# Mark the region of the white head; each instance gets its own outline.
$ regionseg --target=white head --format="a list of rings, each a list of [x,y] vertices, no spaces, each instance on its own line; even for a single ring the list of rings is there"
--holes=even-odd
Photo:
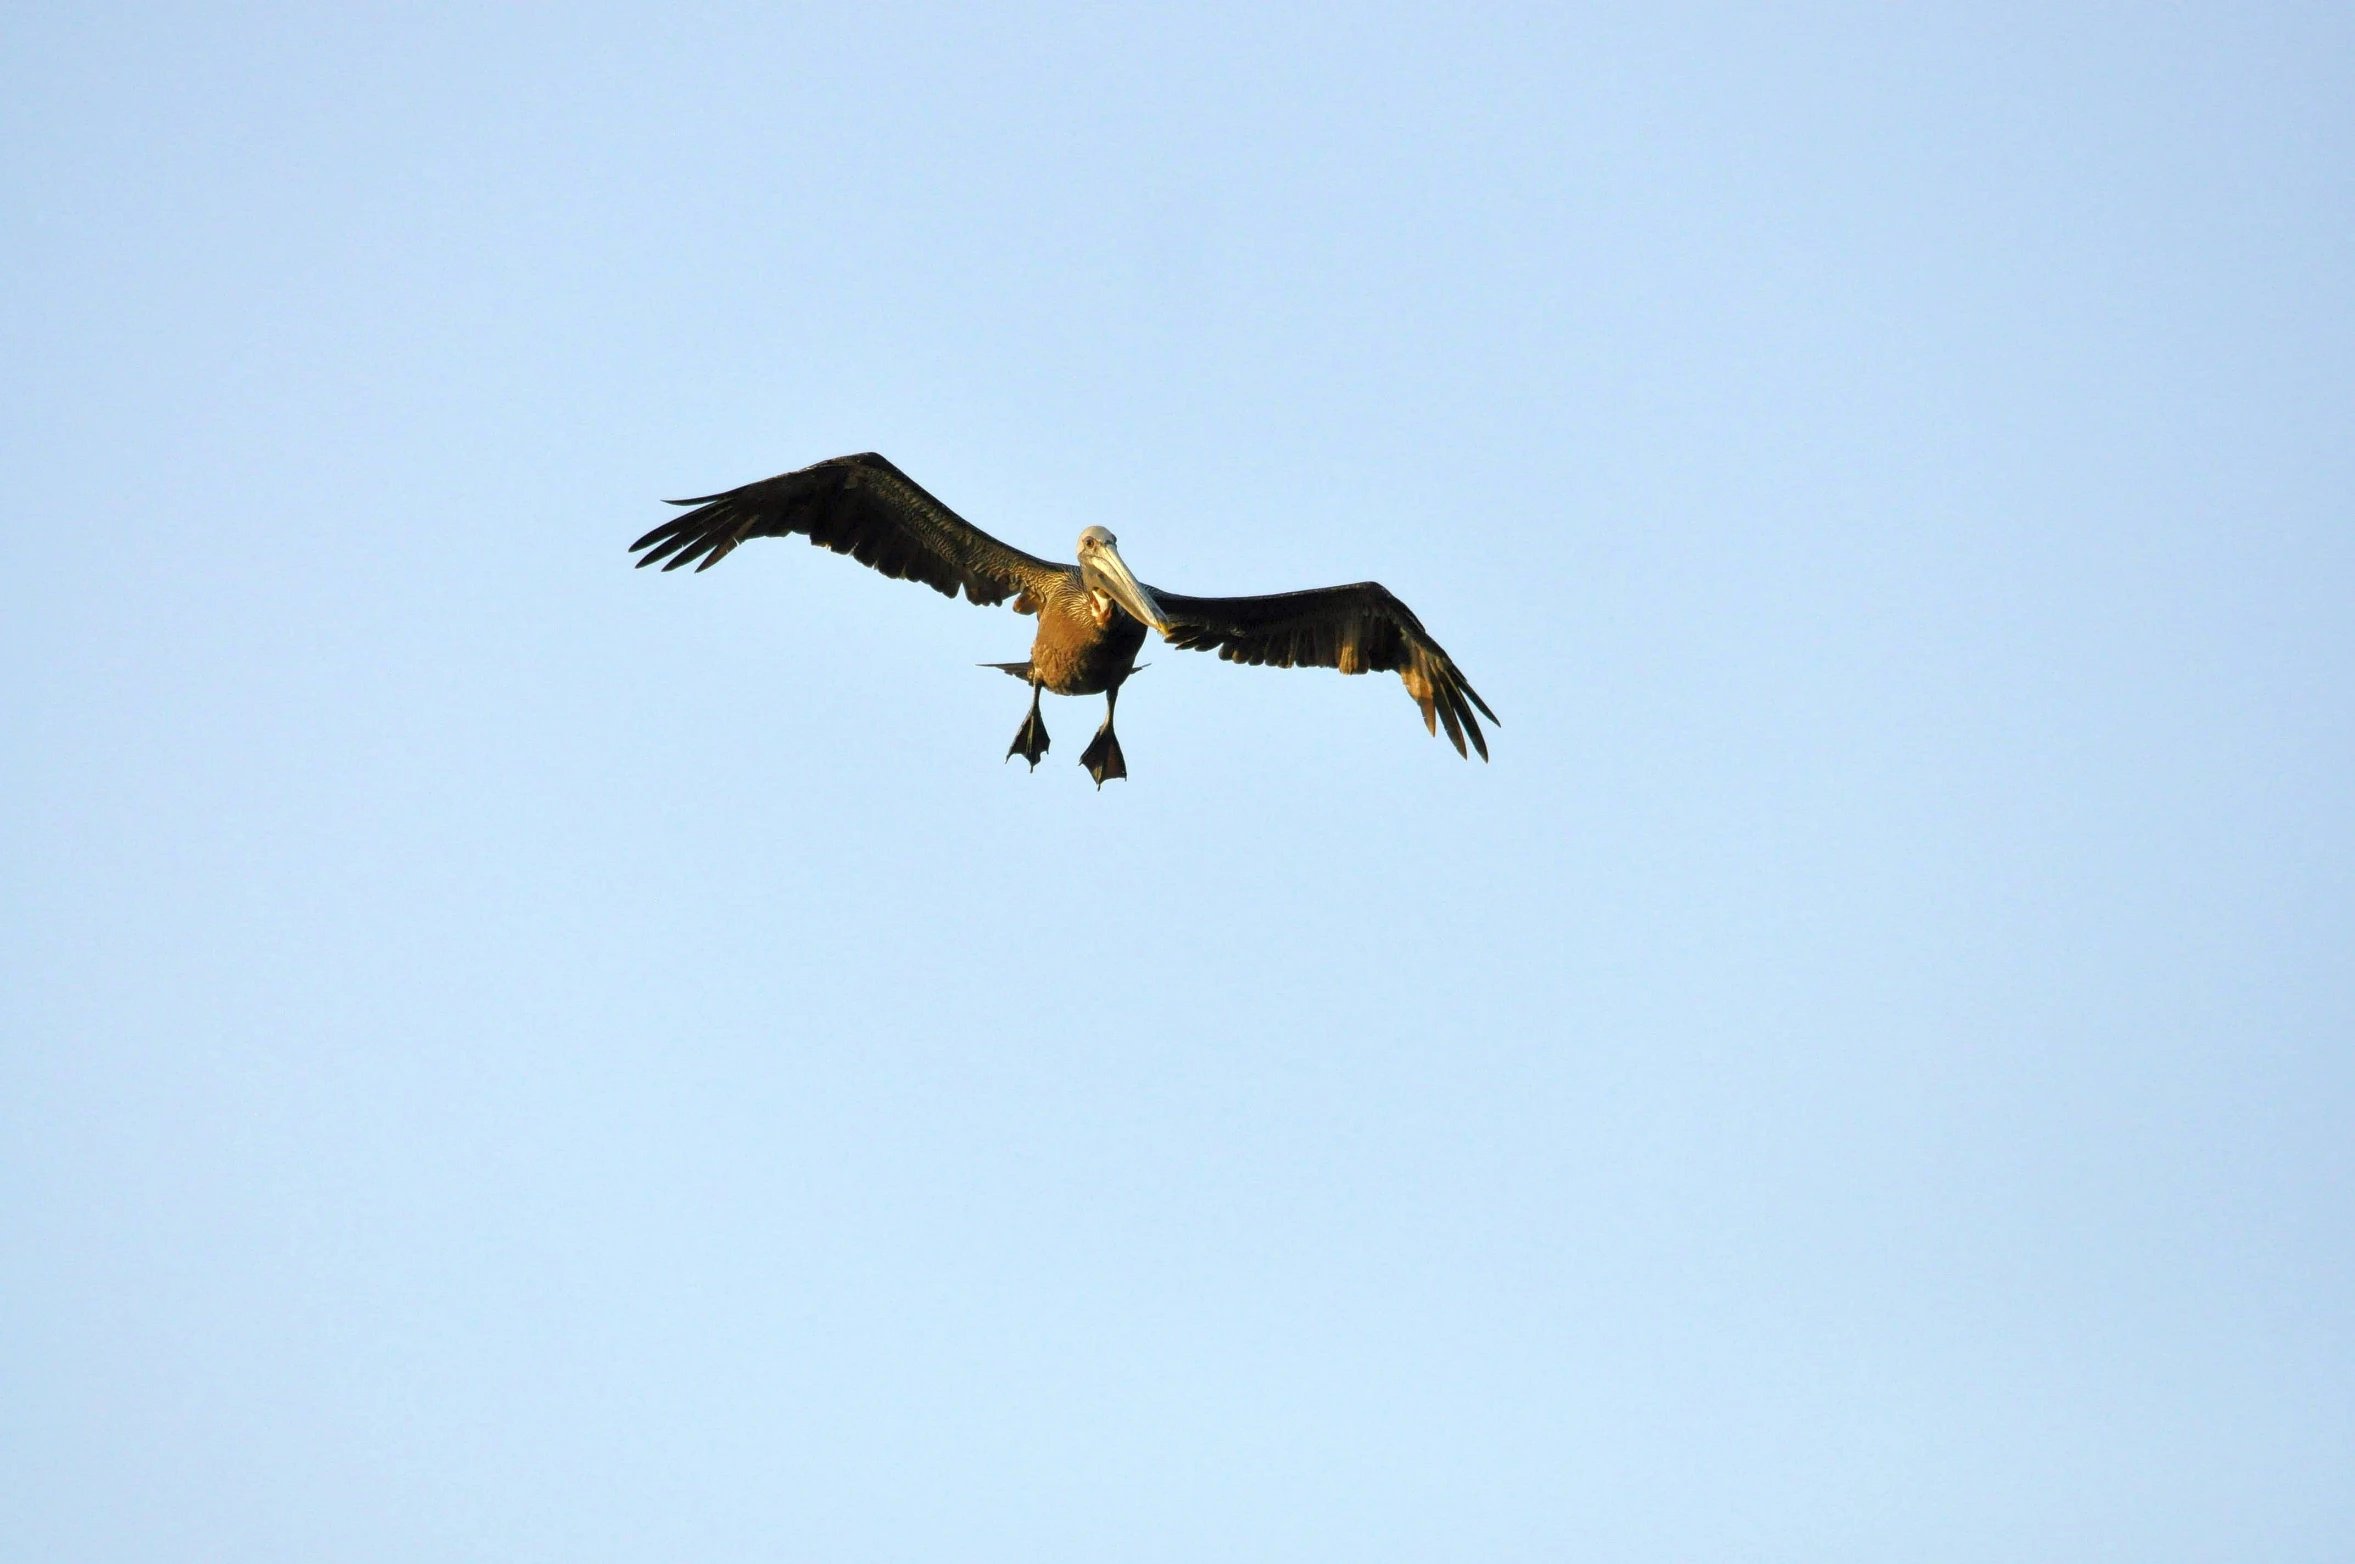
[[[1170,623],[1150,590],[1138,582],[1117,551],[1117,539],[1111,531],[1098,525],[1083,530],[1078,543],[1078,559],[1084,585],[1092,592],[1101,593],[1116,602],[1134,618],[1166,634]]]

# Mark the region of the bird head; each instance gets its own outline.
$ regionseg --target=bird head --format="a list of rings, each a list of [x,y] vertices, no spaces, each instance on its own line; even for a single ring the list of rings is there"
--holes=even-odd
[[[1116,536],[1104,527],[1091,525],[1079,536],[1078,555],[1083,583],[1091,593],[1101,593],[1115,601],[1134,618],[1166,634],[1171,624],[1151,591],[1137,580],[1118,553]]]

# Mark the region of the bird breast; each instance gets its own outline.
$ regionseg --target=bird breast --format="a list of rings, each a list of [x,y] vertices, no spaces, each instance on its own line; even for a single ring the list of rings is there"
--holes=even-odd
[[[1116,686],[1132,670],[1135,654],[1143,642],[1146,628],[1099,594],[1075,586],[1052,594],[1040,607],[1038,629],[1032,651],[1032,669],[1046,689],[1061,695],[1094,695]]]

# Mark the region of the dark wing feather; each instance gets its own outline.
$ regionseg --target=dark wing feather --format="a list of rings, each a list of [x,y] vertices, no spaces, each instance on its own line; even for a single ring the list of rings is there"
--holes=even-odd
[[[840,457],[719,494],[668,503],[696,507],[649,532],[630,546],[640,567],[660,562],[667,572],[692,563],[698,571],[709,568],[747,538],[804,534],[815,544],[850,556],[891,578],[918,580],[953,598],[960,588],[974,604],[996,604],[1032,586],[1074,570],[1014,549],[963,520],[880,455],[871,452]]]
[[[1165,636],[1176,647],[1218,652],[1223,659],[1250,664],[1331,667],[1352,675],[1378,670],[1398,672],[1434,734],[1441,722],[1460,754],[1466,754],[1466,735],[1485,761],[1489,753],[1473,708],[1495,723],[1498,719],[1405,604],[1376,582],[1256,597],[1197,598],[1151,589],[1172,624]]]

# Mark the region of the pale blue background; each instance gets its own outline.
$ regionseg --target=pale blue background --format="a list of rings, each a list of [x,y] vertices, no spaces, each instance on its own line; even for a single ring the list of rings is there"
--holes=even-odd
[[[18,1560],[2344,1560],[2355,1555],[2355,662],[2355,21],[2343,6],[1519,9],[10,8],[2,28],[0,842],[0,1550]],[[701,578],[630,572],[623,546],[681,495],[872,447],[1006,539],[1057,557],[1100,521],[1148,581],[1204,593],[1380,578],[1415,606],[1505,719],[1485,768],[1426,738],[1396,680],[1247,670],[1163,649],[1121,710],[1133,779],[1095,793],[1075,764],[1101,703],[1051,703],[1048,764],[1002,766],[1023,694],[975,662],[1022,656],[1030,629],[789,542],[752,545]]]

